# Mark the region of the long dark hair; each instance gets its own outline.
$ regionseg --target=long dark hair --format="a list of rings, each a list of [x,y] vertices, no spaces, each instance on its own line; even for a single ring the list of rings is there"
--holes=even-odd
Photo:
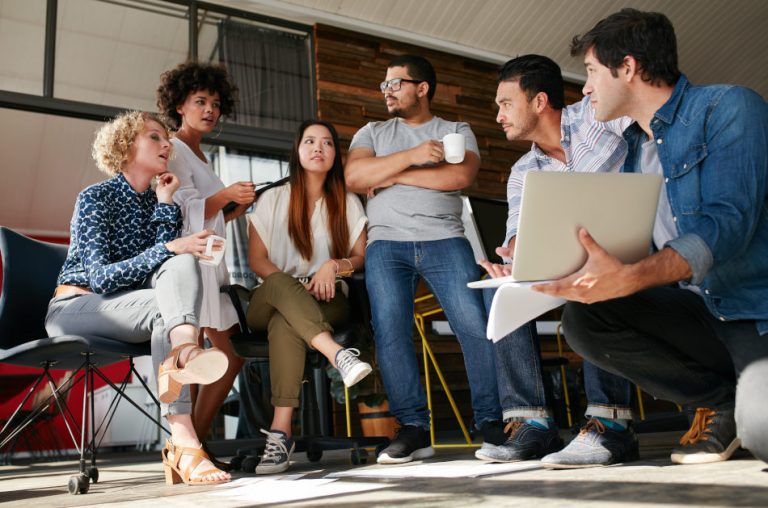
[[[328,129],[331,135],[335,150],[335,154],[333,164],[324,181],[323,192],[328,214],[328,226],[331,239],[331,257],[340,259],[347,256],[349,248],[349,230],[346,217],[346,189],[338,135],[332,124],[321,120],[306,120],[298,128],[289,160],[289,180],[291,187],[288,228],[289,236],[303,258],[309,261],[313,254],[313,240],[311,226],[311,211],[307,204],[305,173],[300,163],[299,147],[306,129],[314,125],[320,125]]]

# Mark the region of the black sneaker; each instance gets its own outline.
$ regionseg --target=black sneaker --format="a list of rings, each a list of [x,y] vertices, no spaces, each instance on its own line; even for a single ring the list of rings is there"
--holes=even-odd
[[[507,439],[508,435],[505,429],[504,421],[496,420],[491,421],[487,421],[480,425],[480,429],[484,442],[492,445],[502,445]]]
[[[377,461],[380,464],[398,464],[410,462],[416,459],[422,459],[434,456],[434,450],[431,446],[429,431],[419,426],[409,425],[404,425],[398,429],[396,437],[390,443],[378,456]]]
[[[639,449],[637,437],[631,427],[621,431],[616,431],[605,426],[600,420],[594,418],[589,420],[576,437],[561,451],[547,455],[540,461],[546,468],[555,469],[584,468],[590,467],[603,466],[637,460],[639,457]]]
[[[562,448],[563,442],[559,435],[557,428],[553,426],[545,429],[520,421],[511,421],[504,430],[509,436],[504,442],[498,445],[486,441],[479,450],[475,451],[475,458],[490,462],[511,462],[527,460],[542,457],[550,453],[556,452]]]
[[[680,440],[681,447],[673,450],[671,456],[672,463],[681,464],[698,464],[716,462],[728,460],[740,445],[740,440],[736,435],[736,426],[733,409],[725,410],[712,410],[708,408],[697,408],[695,416],[690,429]]]

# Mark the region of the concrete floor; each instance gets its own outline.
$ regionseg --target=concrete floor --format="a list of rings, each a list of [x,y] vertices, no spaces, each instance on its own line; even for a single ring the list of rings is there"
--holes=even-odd
[[[533,462],[524,464],[528,470],[495,474],[474,478],[465,476],[457,478],[389,478],[346,477],[330,482],[322,480],[328,475],[352,470],[358,475],[390,469],[379,465],[350,466],[348,451],[326,452],[319,463],[310,463],[302,453],[294,456],[295,463],[287,473],[302,475],[301,479],[260,477],[238,473],[232,486],[188,487],[184,485],[165,486],[159,453],[112,453],[99,458],[100,481],[91,485],[89,494],[73,496],[67,492],[67,480],[77,469],[77,461],[24,464],[0,466],[0,503],[26,507],[115,506],[141,507],[210,506],[223,507],[286,504],[283,494],[304,496],[304,500],[290,502],[295,506],[388,506],[401,505],[424,506],[520,506],[541,508],[574,506],[671,507],[768,506],[768,466],[742,451],[735,459],[722,463],[693,466],[673,466],[667,459],[678,433],[640,434],[642,461],[604,468],[563,471],[543,470]],[[483,464],[473,459],[472,449],[438,450],[434,458],[422,463],[443,471],[462,466],[479,467]],[[410,466],[393,466],[406,473]],[[349,489],[361,492],[337,493]]]

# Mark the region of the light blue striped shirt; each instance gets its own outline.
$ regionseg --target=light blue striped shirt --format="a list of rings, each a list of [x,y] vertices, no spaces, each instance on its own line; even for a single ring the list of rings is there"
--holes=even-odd
[[[627,145],[621,134],[633,121],[629,117],[624,117],[607,122],[600,122],[595,119],[594,110],[589,101],[589,97],[584,97],[582,101],[565,107],[561,115],[561,145],[565,152],[566,164],[547,155],[534,143],[530,151],[524,155],[512,166],[507,185],[508,215],[506,229],[507,233],[503,245],[507,246],[511,238],[516,237],[525,172],[530,171],[619,172],[624,162],[627,152]]]

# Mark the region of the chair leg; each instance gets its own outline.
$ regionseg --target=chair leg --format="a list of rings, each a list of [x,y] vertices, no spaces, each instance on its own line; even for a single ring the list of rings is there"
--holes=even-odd
[[[639,412],[640,419],[641,421],[645,420],[645,412],[644,407],[643,396],[642,391],[639,386],[636,386],[636,391],[638,408]]]
[[[460,412],[434,355],[428,343],[425,333],[425,328],[423,316],[415,312],[414,316],[415,324],[422,341],[423,355],[425,375],[425,385],[428,407],[430,415],[430,433],[431,443],[433,447],[449,448],[456,448],[479,447],[473,443],[461,416]],[[456,420],[459,425],[465,440],[467,444],[437,444],[435,437],[435,429],[432,405],[431,389],[429,371],[429,361],[433,366],[450,404]]]
[[[561,379],[563,390],[563,398],[566,408],[566,414],[569,428],[573,426],[573,419],[571,410],[570,397],[567,384],[565,365],[560,365]],[[562,324],[558,323],[556,327],[556,339],[558,351],[558,357],[563,359],[563,348],[561,330]]]

